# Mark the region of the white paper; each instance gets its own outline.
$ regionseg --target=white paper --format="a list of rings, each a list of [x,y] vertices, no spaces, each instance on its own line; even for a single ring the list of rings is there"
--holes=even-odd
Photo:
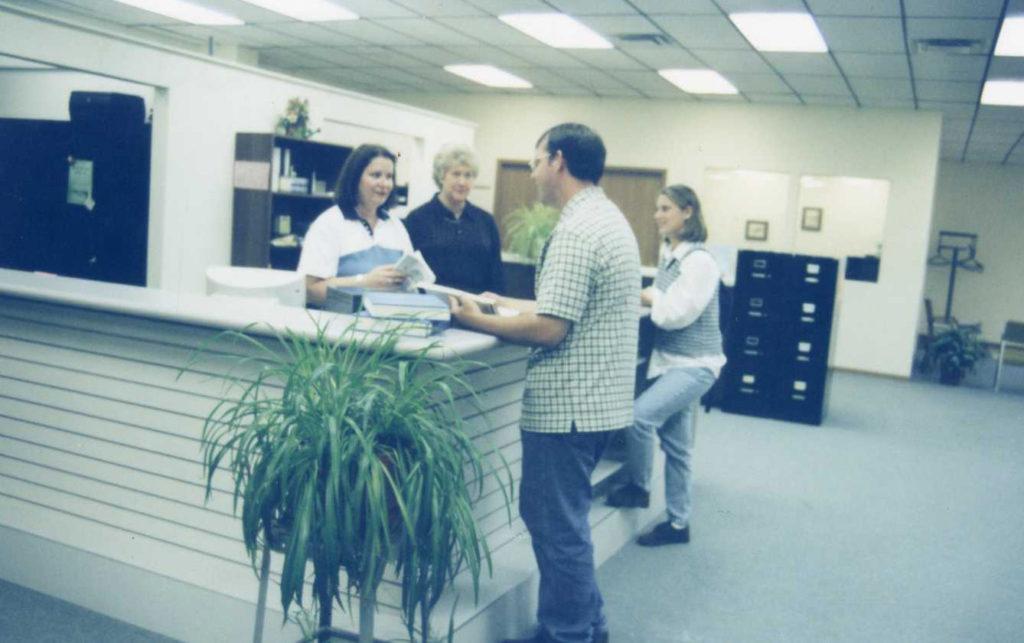
[[[432,284],[436,281],[436,277],[418,250],[411,254],[405,253],[396,263],[394,267],[407,278],[409,283],[418,285],[423,283]]]

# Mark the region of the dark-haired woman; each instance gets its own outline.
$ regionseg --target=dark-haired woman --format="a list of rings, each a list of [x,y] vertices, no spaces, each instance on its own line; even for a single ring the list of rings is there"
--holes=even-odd
[[[407,231],[399,218],[389,216],[386,206],[390,204],[395,182],[395,155],[380,145],[364,144],[355,149],[346,160],[340,172],[335,192],[336,204],[318,216],[307,230],[297,271],[306,275],[307,301],[320,304],[325,300],[327,286],[361,287],[379,289],[400,288],[404,283],[404,277],[392,266],[403,254],[413,252]]]
[[[713,256],[703,246],[707,233],[698,198],[692,189],[682,184],[664,188],[658,198],[654,217],[660,234],[664,239],[654,285],[641,292],[641,302],[651,307],[651,320],[655,327],[654,347],[646,376],[654,380],[635,402],[633,426],[627,432],[629,482],[608,495],[608,505],[625,507],[646,507],[649,503],[651,473],[656,432],[666,457],[665,484],[667,519],[639,537],[638,545],[651,546],[690,542],[691,466],[694,439],[692,417],[695,402],[711,387],[725,363],[718,317],[718,288],[721,272]]]

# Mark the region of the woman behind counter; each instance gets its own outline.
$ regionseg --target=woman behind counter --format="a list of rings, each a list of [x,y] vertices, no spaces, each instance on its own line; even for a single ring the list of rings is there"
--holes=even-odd
[[[638,545],[651,546],[689,542],[690,530],[692,455],[694,440],[692,417],[694,403],[711,387],[725,363],[718,317],[718,289],[720,271],[714,258],[703,246],[707,234],[699,200],[693,190],[683,185],[673,185],[663,189],[657,200],[654,218],[659,232],[665,239],[654,284],[641,293],[641,302],[651,307],[651,320],[655,327],[654,346],[646,377],[654,380],[635,402],[634,425],[627,432],[629,483],[609,494],[606,504],[622,507],[648,507],[655,432],[666,455],[665,488],[668,519],[638,538]]]
[[[447,146],[435,156],[433,177],[440,191],[431,200],[412,211],[404,220],[414,247],[420,251],[441,284],[474,293],[485,291],[504,293],[505,285],[501,257],[501,244],[497,227],[492,215],[467,201],[478,172],[478,163],[472,150],[465,146]]]
[[[401,221],[389,215],[385,207],[391,202],[395,180],[395,155],[382,145],[364,144],[355,149],[346,160],[340,172],[335,191],[336,204],[318,216],[310,226],[305,236],[297,271],[306,275],[307,301],[320,304],[325,300],[327,286],[362,287],[380,289],[398,288],[404,284],[404,277],[392,266],[403,254],[413,252],[409,236]]]

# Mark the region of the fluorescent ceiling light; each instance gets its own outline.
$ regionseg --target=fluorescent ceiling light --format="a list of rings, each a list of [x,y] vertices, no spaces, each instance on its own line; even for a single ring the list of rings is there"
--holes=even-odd
[[[987,80],[984,85],[980,102],[987,105],[1018,106],[1024,106],[1024,80]]]
[[[116,0],[117,2],[171,18],[198,25],[226,26],[243,25],[243,21],[231,15],[182,0]]]
[[[568,15],[560,13],[516,13],[499,15],[499,19],[514,28],[552,47],[568,49],[610,49],[614,47],[608,40]]]
[[[697,94],[738,94],[737,88],[725,78],[716,71],[703,69],[662,69],[657,73],[674,85],[688,93]]]
[[[298,20],[307,22],[322,21],[356,20],[359,16],[355,13],[326,0],[243,0],[248,3]]]
[[[490,65],[472,64],[454,64],[443,67],[448,72],[487,86],[502,88],[525,89],[533,88],[531,83],[510,73]]]
[[[1024,16],[1015,16],[1005,18],[1002,25],[995,49],[994,54],[998,56],[1009,56],[1024,57]]]
[[[806,13],[777,13],[739,12],[729,14],[729,18],[755,49],[765,52],[827,52],[828,48],[812,16]]]

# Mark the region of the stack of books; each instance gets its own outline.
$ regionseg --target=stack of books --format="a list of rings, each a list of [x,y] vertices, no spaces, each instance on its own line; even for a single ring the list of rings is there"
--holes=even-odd
[[[351,314],[359,312],[362,308],[362,298],[366,291],[365,288],[328,286],[326,293],[326,298],[323,304],[323,309],[338,313]]]
[[[396,328],[404,334],[423,336],[446,329],[450,324],[450,312],[447,302],[436,296],[416,293],[380,291],[368,291],[362,294],[362,305],[366,314],[388,328]]]

